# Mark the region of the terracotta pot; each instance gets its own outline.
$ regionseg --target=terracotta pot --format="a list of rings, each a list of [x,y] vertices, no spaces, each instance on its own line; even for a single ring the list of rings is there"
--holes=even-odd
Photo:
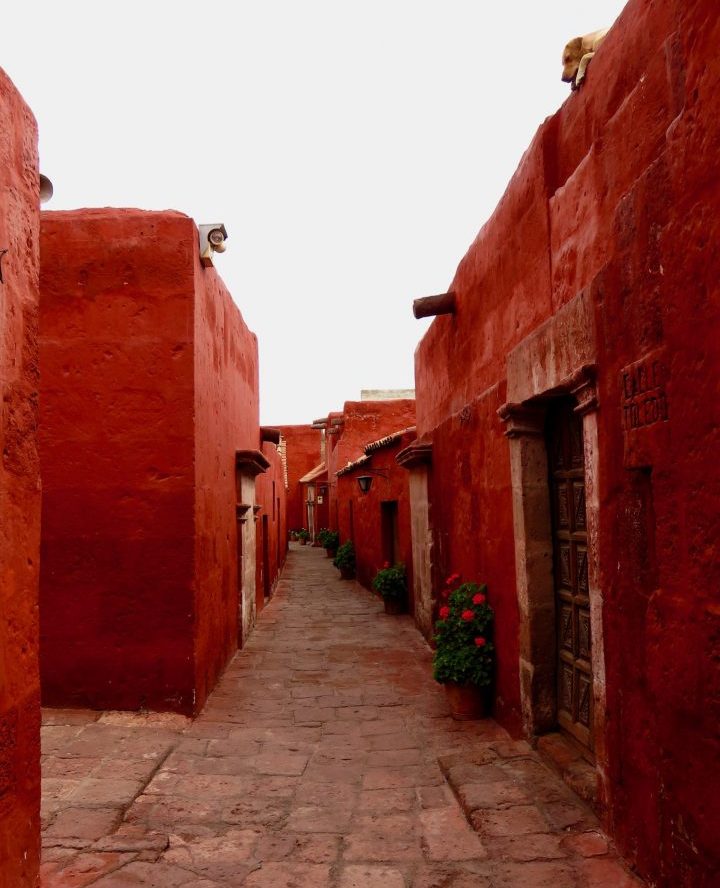
[[[329,558],[333,558],[336,556],[337,550],[336,548],[326,548],[326,556]]]
[[[452,717],[457,720],[465,720],[485,718],[489,716],[489,705],[487,689],[470,684],[459,684],[452,682],[446,682],[445,689],[447,698],[451,711]]]
[[[386,614],[397,615],[401,614],[405,612],[405,604],[402,599],[392,598],[384,598],[384,608]]]
[[[299,541],[300,545],[305,546],[307,542],[305,539],[300,539]]]
[[[355,573],[354,569],[346,567],[339,567],[340,571],[341,579],[350,580],[354,579]]]

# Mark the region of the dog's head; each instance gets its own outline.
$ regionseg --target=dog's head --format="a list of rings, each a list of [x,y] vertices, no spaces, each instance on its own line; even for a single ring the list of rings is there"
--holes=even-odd
[[[580,61],[583,55],[583,41],[581,37],[577,37],[568,42],[563,52],[562,61],[563,65],[562,78],[562,82],[573,83],[578,71]]]

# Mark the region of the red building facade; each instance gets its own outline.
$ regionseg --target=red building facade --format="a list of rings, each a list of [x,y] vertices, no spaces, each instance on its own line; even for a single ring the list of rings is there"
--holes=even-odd
[[[131,709],[142,707],[197,713],[232,653],[252,629],[255,613],[255,477],[269,466],[259,449],[257,344],[215,270],[200,265],[197,230],[192,220],[180,213],[108,209],[43,214],[41,236],[41,455],[44,484],[41,589],[41,626],[43,697],[48,704]],[[251,511],[250,521],[239,521],[242,503]]]
[[[412,577],[412,550],[408,477],[397,464],[395,456],[415,438],[414,426],[386,436],[365,446],[363,455],[337,472],[337,498],[341,539],[351,539],[355,546],[357,579],[369,589],[375,575],[385,564],[394,565],[400,563],[405,564],[409,585],[409,611],[415,613]],[[358,482],[359,477],[369,488],[365,493]]]
[[[352,540],[356,551],[357,577],[368,588],[374,575],[386,561],[403,561],[411,573],[408,495],[407,478],[391,457],[414,433],[415,401],[409,397],[384,400],[347,401],[342,412],[333,412],[325,419],[328,513],[329,527],[340,532],[340,541]],[[370,492],[363,494],[356,480],[363,466],[374,473]]]
[[[300,480],[314,469],[323,460],[321,431],[312,425],[287,425],[279,427],[282,437],[282,445],[285,455],[287,478],[287,525],[289,530],[297,530],[307,526],[306,490]]]
[[[256,611],[261,611],[271,596],[286,558],[288,545],[287,510],[287,493],[285,485],[285,465],[279,448],[281,437],[279,429],[264,428],[260,430],[262,454],[268,462],[268,469],[256,477],[256,502],[254,519],[256,526]]]
[[[38,364],[37,353],[38,304],[39,182],[36,124],[32,114],[4,72],[0,69],[0,226],[0,453],[0,702],[0,884],[20,888],[35,887],[39,865],[40,789],[40,692],[38,658],[38,586],[40,515],[40,484],[37,445]]]
[[[591,64],[587,82],[540,128],[495,212],[461,263],[452,284],[454,313],[436,319],[416,352],[417,440],[399,456],[410,475],[413,507],[415,590],[432,610],[439,583],[451,571],[486,583],[496,614],[497,680],[495,710],[500,722],[533,738],[559,730],[595,769],[600,809],[619,846],[645,877],[664,885],[711,886],[720,880],[719,719],[720,656],[718,460],[720,329],[720,175],[720,67],[713,62],[720,39],[720,19],[711,0],[631,0]]]

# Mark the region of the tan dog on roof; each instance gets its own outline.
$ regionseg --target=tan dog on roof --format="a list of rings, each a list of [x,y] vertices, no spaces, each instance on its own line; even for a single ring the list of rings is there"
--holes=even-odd
[[[578,89],[585,77],[587,66],[610,29],[605,29],[593,32],[582,37],[577,37],[568,42],[563,52],[562,60],[563,64],[562,81],[571,83],[573,91]]]

